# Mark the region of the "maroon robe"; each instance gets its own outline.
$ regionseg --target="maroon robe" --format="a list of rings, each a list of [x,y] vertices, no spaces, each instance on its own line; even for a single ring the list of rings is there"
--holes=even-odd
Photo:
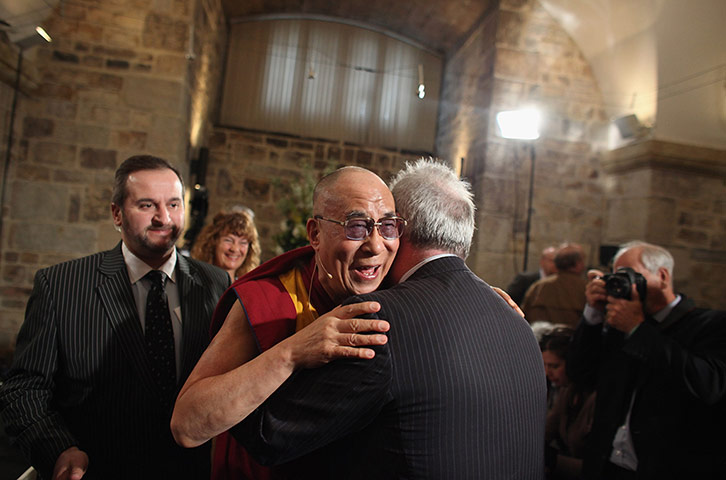
[[[294,268],[300,268],[303,278],[312,280],[312,290],[308,280],[306,286],[310,294],[310,302],[320,316],[336,306],[323,289],[319,282],[312,278],[315,264],[315,253],[312,247],[306,246],[291,251],[269,260],[234,282],[219,301],[212,318],[211,335],[213,336],[218,332],[235,301],[239,301],[242,306],[253,329],[260,353],[265,351],[289,336],[295,333],[297,312],[288,292],[279,280],[279,276],[288,272]],[[211,480],[238,480],[242,479],[269,480],[287,478],[288,468],[282,467],[271,468],[262,466],[249,456],[244,448],[237,443],[229,433],[225,432],[217,437],[213,455]]]

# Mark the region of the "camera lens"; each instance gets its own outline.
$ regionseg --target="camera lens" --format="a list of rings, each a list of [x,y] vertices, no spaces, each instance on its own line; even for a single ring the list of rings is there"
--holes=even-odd
[[[606,284],[606,290],[609,295],[618,298],[629,298],[630,296],[631,284],[628,279],[616,275],[614,275],[607,279]]]

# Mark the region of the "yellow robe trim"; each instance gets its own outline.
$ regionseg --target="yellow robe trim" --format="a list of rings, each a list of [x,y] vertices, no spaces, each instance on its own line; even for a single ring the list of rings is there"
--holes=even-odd
[[[296,310],[296,331],[300,330],[314,321],[318,316],[317,312],[310,302],[308,292],[305,287],[302,275],[298,268],[294,268],[278,277],[290,296]]]

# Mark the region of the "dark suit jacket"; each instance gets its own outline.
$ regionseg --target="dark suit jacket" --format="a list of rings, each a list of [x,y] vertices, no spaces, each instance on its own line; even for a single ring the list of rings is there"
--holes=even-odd
[[[425,264],[407,281],[388,290],[353,298],[348,301],[376,300],[383,306],[377,315],[390,321],[389,344],[378,349],[374,360],[343,360],[318,369],[300,371],[243,423],[232,429],[236,437],[264,462],[280,463],[341,439],[319,456],[324,464],[317,472],[292,478],[325,478],[327,472],[330,478],[524,479],[542,479],[546,398],[546,386],[540,350],[528,325],[457,257],[444,257]]]
[[[176,445],[170,433],[171,407],[162,407],[160,391],[152,377],[145,349],[144,337],[119,243],[114,249],[37,271],[24,323],[19,332],[13,366],[0,390],[2,418],[7,430],[43,477],[49,478],[58,455],[73,444],[88,453],[90,464],[86,478],[204,478],[209,475],[209,448],[186,450]],[[177,383],[179,389],[208,344],[209,323],[215,305],[229,283],[227,274],[216,267],[178,255],[176,270],[182,314],[182,374]]]
[[[539,270],[534,272],[526,272],[518,273],[509,285],[507,286],[506,291],[515,302],[516,303],[521,306],[526,293],[530,286],[541,278]]]
[[[694,303],[684,297],[660,325],[651,319],[640,325],[629,338],[613,328],[603,330],[601,325],[590,326],[582,320],[573,338],[567,361],[568,374],[572,380],[598,386],[594,421],[583,465],[585,478],[603,479],[603,469],[609,460],[616,429],[623,424],[635,390],[630,426],[638,463],[638,478],[663,480],[692,478],[705,479],[726,478],[726,317],[726,312],[694,308]]]

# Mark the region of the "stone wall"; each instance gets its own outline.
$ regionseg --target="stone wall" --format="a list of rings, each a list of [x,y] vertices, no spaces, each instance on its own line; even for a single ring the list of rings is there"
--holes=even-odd
[[[260,238],[263,261],[279,253],[273,237],[281,231],[282,216],[277,206],[279,199],[287,193],[288,185],[302,178],[307,167],[312,166],[316,177],[327,168],[336,168],[346,165],[357,165],[376,172],[386,183],[404,166],[405,162],[428,154],[352,144],[335,140],[313,139],[260,132],[222,128],[216,128],[210,140],[210,150],[206,184],[209,197],[209,211],[207,222],[220,210],[227,210],[238,205],[247,206],[255,212],[255,222]]]
[[[188,170],[193,111],[198,124],[207,125],[216,92],[210,85],[218,85],[224,30],[220,0],[172,0],[156,2],[137,0],[117,0],[110,2],[81,0],[61,3],[44,25],[53,38],[51,44],[30,49],[28,66],[37,68],[40,87],[19,99],[12,159],[8,175],[0,253],[0,350],[13,344],[31,288],[34,274],[39,268],[113,247],[120,239],[113,227],[109,208],[113,174],[117,166],[128,156],[143,153],[158,155],[176,163],[185,176]],[[190,51],[191,23],[195,18],[195,45]],[[196,134],[201,144],[209,134],[208,128]],[[189,59],[189,52],[197,52],[196,60]]]
[[[606,195],[605,223],[603,243],[618,244],[635,239],[647,241],[666,247],[675,256],[674,287],[695,299],[698,305],[726,310],[726,295],[724,295],[723,276],[726,269],[726,151],[652,140],[644,140],[609,153],[604,160]]]
[[[530,172],[530,143],[503,139],[498,136],[495,118],[497,112],[535,105],[542,112],[543,120],[540,139],[534,142],[536,161],[528,269],[536,269],[540,252],[545,246],[567,240],[582,243],[587,251],[589,263],[596,264],[602,227],[603,192],[599,163],[600,155],[593,147],[606,121],[598,88],[586,61],[570,38],[536,2],[531,0],[502,0],[497,9],[490,12],[447,64],[437,147],[437,154],[462,165],[462,174],[473,183],[478,208],[476,233],[469,266],[482,277],[494,285],[506,285],[517,271],[522,271]]]
[[[190,98],[189,129],[189,141],[193,155],[198,155],[198,147],[206,145],[212,132],[219,104],[219,95],[223,70],[227,39],[227,27],[220,0],[201,0],[197,5],[196,12],[193,17],[193,33],[189,36],[194,40],[187,54],[187,58],[190,71],[188,85],[188,91]]]

